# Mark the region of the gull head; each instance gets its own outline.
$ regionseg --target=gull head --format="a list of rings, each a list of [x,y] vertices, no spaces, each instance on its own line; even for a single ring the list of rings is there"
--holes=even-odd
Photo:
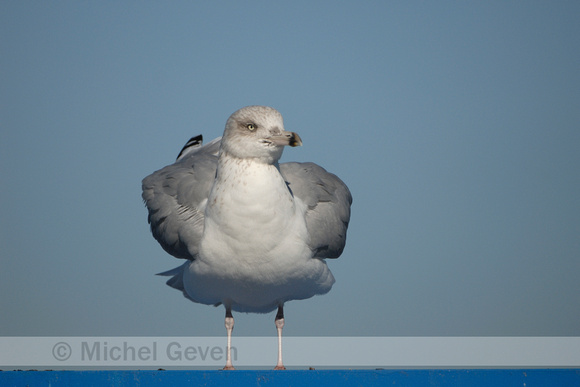
[[[277,162],[281,156],[285,146],[299,146],[303,144],[297,133],[285,131],[281,114],[273,108],[264,106],[247,106],[233,113],[227,121],[221,144],[221,152],[234,157],[247,159],[252,158],[270,164]]]

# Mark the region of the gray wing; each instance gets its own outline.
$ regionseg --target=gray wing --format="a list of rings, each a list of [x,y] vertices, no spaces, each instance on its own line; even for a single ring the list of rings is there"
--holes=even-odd
[[[347,186],[335,175],[314,163],[300,163],[293,162],[280,164],[280,170],[294,196],[301,199],[308,207],[306,214],[306,223],[310,238],[310,247],[318,258],[339,258],[345,246],[347,229],[350,218],[350,208],[352,201],[352,196]]]
[[[176,257],[192,260],[197,256],[204,225],[204,210],[215,177],[220,137],[201,147],[202,139],[200,135],[191,139],[181,151],[175,163],[155,172],[143,179],[142,184],[142,195],[149,213],[148,219],[154,237],[168,253]]]

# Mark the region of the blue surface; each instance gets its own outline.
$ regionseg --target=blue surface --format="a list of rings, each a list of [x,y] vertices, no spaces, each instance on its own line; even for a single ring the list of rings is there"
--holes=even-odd
[[[472,369],[450,370],[439,369],[433,370],[346,370],[254,371],[97,371],[6,371],[0,372],[0,385],[5,386],[57,386],[72,385],[95,386],[119,386],[136,385],[141,386],[176,385],[215,386],[235,384],[237,386],[265,386],[269,385],[286,386],[318,386],[322,385],[343,386],[391,385],[396,386],[570,386],[580,386],[580,369]]]

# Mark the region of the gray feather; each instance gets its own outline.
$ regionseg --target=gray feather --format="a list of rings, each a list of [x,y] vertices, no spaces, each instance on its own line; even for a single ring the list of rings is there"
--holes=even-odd
[[[309,245],[317,258],[339,258],[345,246],[347,229],[350,218],[350,206],[352,202],[352,196],[347,186],[335,175],[314,163],[302,163],[293,162],[280,164],[280,170],[294,196],[301,199],[308,207],[306,214],[306,223],[310,238]]]
[[[217,156],[220,144],[220,138],[216,139],[204,146],[200,146],[201,139],[196,137],[189,141],[194,145],[187,148],[187,153],[182,152],[175,163],[155,172],[143,180],[143,198],[149,211],[149,221],[153,235],[166,251],[176,257],[192,260],[196,257],[203,232],[205,205],[214,181],[217,165]],[[280,171],[293,195],[303,201],[308,207],[306,214],[306,223],[309,234],[309,245],[317,258],[336,258],[340,256],[345,246],[347,229],[350,217],[351,194],[348,188],[338,177],[313,163],[303,163],[292,162],[280,164]],[[171,287],[179,282],[177,277]]]
[[[217,155],[219,148],[219,138],[206,145],[191,149],[173,164],[155,172],[143,179],[142,186],[143,191],[142,196],[149,211],[148,219],[154,237],[168,253],[176,257],[193,260],[197,254],[203,230],[205,204],[214,180],[217,163]]]

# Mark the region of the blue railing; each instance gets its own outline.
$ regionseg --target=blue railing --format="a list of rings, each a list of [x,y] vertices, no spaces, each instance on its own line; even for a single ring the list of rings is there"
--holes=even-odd
[[[580,369],[408,369],[402,370],[288,370],[284,371],[262,370],[215,371],[149,370],[132,371],[128,370],[110,371],[6,371],[0,372],[0,386],[66,386],[75,385],[98,386],[175,386],[179,385],[202,386],[220,386],[224,385],[251,386],[369,386],[377,385],[416,386],[580,386]]]

